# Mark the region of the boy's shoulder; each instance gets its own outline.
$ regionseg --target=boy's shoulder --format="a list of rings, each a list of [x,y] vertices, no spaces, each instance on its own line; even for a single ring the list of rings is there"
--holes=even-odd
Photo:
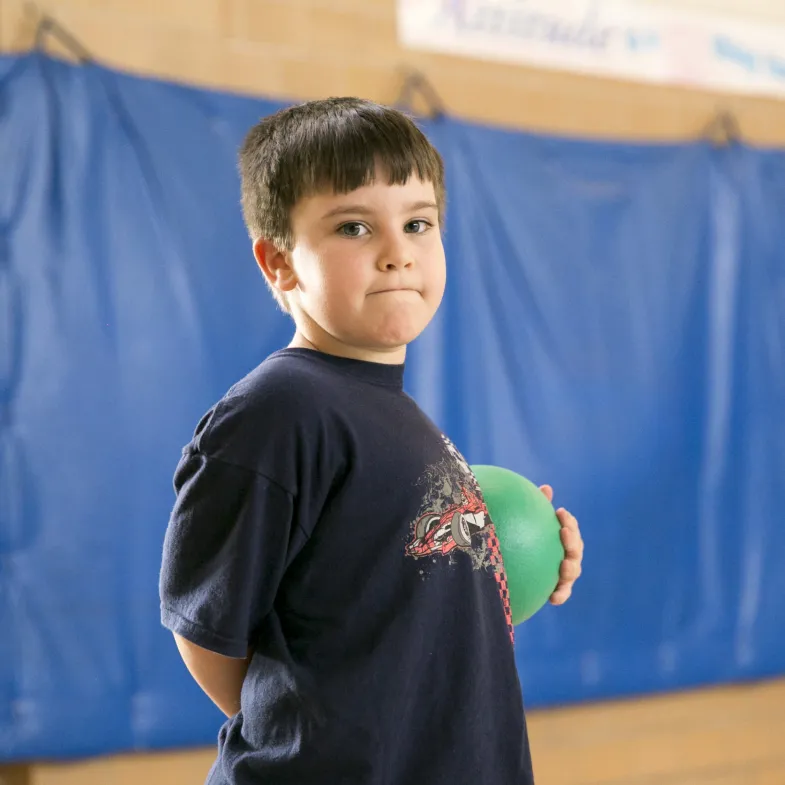
[[[258,408],[265,409],[270,405],[284,405],[286,409],[307,403],[312,403],[317,384],[324,385],[324,370],[307,355],[291,349],[282,349],[270,355],[244,377],[232,385],[218,404],[240,405],[253,409]]]
[[[241,379],[233,384],[215,404],[208,413],[218,417],[239,416],[247,421],[257,418],[276,421],[287,420],[294,416],[302,416],[317,409],[325,388],[330,386],[317,365],[304,356],[284,349],[273,353]]]
[[[284,348],[272,354],[244,377],[230,387],[226,393],[206,412],[198,424],[193,436],[192,445],[201,452],[217,456],[239,451],[245,453],[253,444],[279,444],[298,434],[306,433],[316,427],[334,407],[333,401],[339,398],[339,394],[330,394],[330,390],[341,383],[340,377],[335,379],[310,356]]]

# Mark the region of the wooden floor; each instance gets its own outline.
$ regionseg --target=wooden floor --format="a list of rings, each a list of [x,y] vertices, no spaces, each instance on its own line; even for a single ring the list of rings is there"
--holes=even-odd
[[[536,713],[531,716],[530,733],[538,785],[785,785],[785,680],[679,694],[636,701],[612,703]]]
[[[785,679],[752,685],[718,688],[645,699],[534,712],[528,716],[537,785],[785,785]],[[0,785],[201,785],[214,757],[212,749],[164,754],[121,756],[65,765],[43,764],[0,770]]]

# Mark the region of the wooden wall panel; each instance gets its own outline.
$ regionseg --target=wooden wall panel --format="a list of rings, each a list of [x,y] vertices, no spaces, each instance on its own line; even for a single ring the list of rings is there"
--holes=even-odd
[[[390,104],[398,97],[405,68],[417,68],[427,75],[451,113],[474,120],[518,128],[572,135],[641,140],[680,140],[698,137],[720,106],[736,113],[744,136],[754,143],[785,145],[785,100],[730,96],[655,85],[640,84],[406,50],[396,43],[395,0],[90,0],[41,0],[37,6],[66,25],[98,59],[112,66],[138,73],[262,96],[296,100],[352,93]],[[0,5],[0,46],[9,51],[29,48],[36,20],[25,14],[23,0],[5,0]]]

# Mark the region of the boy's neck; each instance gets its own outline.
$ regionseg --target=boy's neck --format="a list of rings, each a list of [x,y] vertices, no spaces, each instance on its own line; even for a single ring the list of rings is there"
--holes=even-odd
[[[393,365],[404,363],[406,354],[406,345],[387,351],[379,351],[362,347],[357,347],[346,344],[325,333],[323,334],[306,336],[298,327],[292,340],[289,344],[288,348],[305,348],[331,355],[364,361]]]

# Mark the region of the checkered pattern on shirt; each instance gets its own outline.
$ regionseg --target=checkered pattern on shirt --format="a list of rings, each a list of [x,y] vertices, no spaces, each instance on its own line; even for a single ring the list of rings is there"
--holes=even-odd
[[[512,621],[512,617],[508,584],[499,542],[493,524],[489,524],[487,531],[487,545],[490,564],[496,579],[505,614],[511,641],[514,643],[514,627]]]

